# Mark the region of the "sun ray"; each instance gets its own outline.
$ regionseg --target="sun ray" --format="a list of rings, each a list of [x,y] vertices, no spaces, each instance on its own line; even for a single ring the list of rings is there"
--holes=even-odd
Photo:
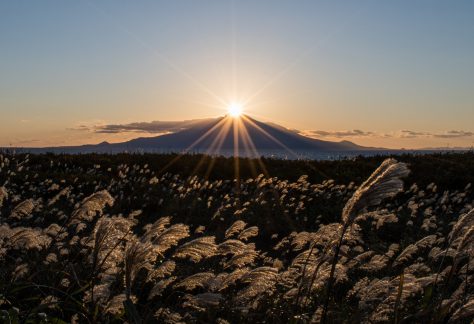
[[[133,39],[140,45],[147,50],[153,54],[170,68],[179,74],[184,77],[219,102],[220,104],[225,105],[225,101],[211,90],[205,84],[194,77],[194,76],[187,72],[175,63],[164,54],[158,51],[147,42],[145,41],[122,24],[116,23],[116,19],[110,14],[102,8],[95,3],[91,1],[85,1],[96,10],[106,17],[110,24],[116,29],[126,34]]]
[[[256,160],[260,167],[263,173],[266,178],[270,178],[269,172],[268,171],[265,165],[258,154],[258,152],[255,145],[254,145],[253,141],[249,135],[245,123],[242,123],[242,133],[245,133],[242,137],[244,141],[248,141],[249,146],[253,149],[255,156],[253,159],[249,159],[249,163],[253,166],[253,161]],[[277,203],[279,208],[282,209],[282,203],[281,205],[280,195],[277,190],[273,187],[272,186],[271,190],[273,194],[274,198]],[[290,217],[287,221],[290,223],[288,224],[293,224],[293,220]],[[257,176],[256,174],[255,177]]]
[[[194,170],[193,173],[197,172],[204,162],[206,158],[206,154],[208,156],[212,156],[218,153],[226,136],[229,131],[231,123],[231,122],[229,118],[224,118],[225,122],[221,127],[218,134],[217,135],[209,147],[206,152],[200,160]]]
[[[239,145],[239,131],[238,122],[241,120],[237,118],[233,118],[232,123],[233,121],[233,129],[234,151],[234,177],[236,181],[236,194],[239,195],[240,191],[240,166]]]
[[[285,66],[281,70],[277,72],[271,77],[258,89],[246,98],[243,102],[244,105],[246,105],[261,94],[268,88],[280,80],[303,60],[313,54],[316,50],[321,49],[323,44],[328,41],[348,26],[352,21],[347,20],[342,23],[338,25],[338,27],[331,31],[326,33],[325,37],[320,37],[314,44],[310,44],[305,48],[292,60]],[[360,14],[362,8],[357,8],[351,15]]]
[[[223,118],[218,122],[195,141],[187,148],[181,151],[179,155],[178,155],[171,161],[167,164],[160,170],[159,170],[158,174],[160,174],[167,170],[170,166],[180,159],[184,154],[188,153],[191,149],[202,141],[206,138],[214,131],[219,127],[221,127],[223,123],[225,123],[226,118]]]
[[[263,173],[266,177],[270,177],[266,167],[261,159],[260,155],[251,137],[248,132],[247,128],[243,122],[242,124],[242,137],[245,142],[246,140],[248,144],[252,150],[254,155],[254,159],[257,160],[258,163]]]
[[[232,47],[231,51],[232,59],[232,95],[235,97],[237,93],[237,74],[236,53],[236,19],[235,14],[236,16],[235,7],[235,0],[231,0],[231,30],[232,36],[231,34]]]
[[[203,101],[185,98],[180,98],[176,100],[178,100],[181,102],[196,105],[203,107],[212,108],[216,110],[222,111],[226,110],[222,107],[224,106],[220,103],[214,103]]]
[[[300,157],[295,153],[295,152],[285,145],[280,141],[263,129],[249,118],[248,118],[245,116],[243,116],[244,119],[258,130],[267,137],[273,141],[278,145],[289,152],[293,157],[298,158]]]
[[[248,161],[249,161],[250,167],[254,177],[257,177],[258,175],[257,169],[255,165],[254,160],[256,160],[259,166],[262,171],[261,171],[265,176],[269,176],[265,166],[261,160],[260,156],[257,149],[256,148],[251,137],[248,132],[247,127],[246,129],[245,123],[241,123],[241,127],[242,139],[243,142],[246,147],[247,153],[249,149],[251,153],[247,155],[250,157]]]

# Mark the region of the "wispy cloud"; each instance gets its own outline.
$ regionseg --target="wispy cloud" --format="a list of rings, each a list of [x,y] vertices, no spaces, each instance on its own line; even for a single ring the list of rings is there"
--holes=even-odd
[[[428,137],[432,136],[432,134],[427,132],[414,131],[410,130],[400,130],[400,131],[396,133],[391,137],[407,138],[411,138]]]
[[[458,130],[454,130],[442,132],[432,132],[434,133],[426,132],[421,132],[406,130],[402,130],[398,133],[398,137],[403,138],[418,138],[422,137],[441,138],[463,138],[472,137],[474,136],[474,132],[468,131]]]
[[[163,121],[141,122],[136,122],[124,124],[105,124],[88,126],[86,125],[80,125],[73,128],[69,128],[69,130],[82,131],[88,131],[96,133],[110,134],[129,133],[147,133],[160,134],[177,132],[197,125],[203,123],[211,121],[213,119],[194,119],[196,120],[172,121]]]
[[[93,126],[82,125],[78,125],[78,126],[66,128],[66,130],[75,131],[91,131],[93,127]]]
[[[441,138],[455,138],[470,137],[474,136],[474,132],[466,131],[460,131],[452,130],[445,133],[438,134],[434,134],[434,137]]]
[[[356,129],[356,130],[334,131],[313,130],[307,131],[302,132],[304,135],[324,137],[334,137],[338,138],[353,137],[363,137],[374,136],[375,134],[374,132],[368,131],[364,131]]]
[[[381,138],[397,138],[404,139],[427,138],[461,138],[474,137],[474,132],[459,130],[454,130],[442,132],[430,132],[407,130],[402,130],[384,133],[380,132],[368,131],[361,130],[355,129],[357,130],[333,131],[317,130],[303,131],[299,133],[306,136],[321,138],[360,138],[364,137]]]

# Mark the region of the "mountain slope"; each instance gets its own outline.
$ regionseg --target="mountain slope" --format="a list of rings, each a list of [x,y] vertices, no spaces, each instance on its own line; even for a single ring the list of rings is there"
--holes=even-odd
[[[172,150],[176,150],[209,151],[209,153],[219,153],[220,151],[233,150],[238,146],[239,151],[252,150],[293,150],[297,151],[306,150],[334,151],[355,150],[366,149],[348,141],[338,142],[331,142],[314,139],[303,136],[279,126],[275,126],[267,123],[260,122],[247,116],[236,119],[228,117],[222,117],[208,122],[179,132],[150,138],[139,138],[124,143],[112,144],[109,146],[115,150],[118,148],[129,150],[139,149],[146,150],[157,148]]]
[[[236,118],[226,116],[218,118],[205,120],[186,129],[169,134],[153,137],[144,137],[131,140],[126,142],[110,144],[106,142],[95,145],[33,149],[26,149],[31,152],[91,153],[89,152],[104,153],[135,152],[178,152],[187,151],[214,154],[231,155],[236,149],[242,156],[257,155],[272,151],[285,151],[291,154],[306,151],[320,151],[327,152],[336,151],[340,152],[347,151],[370,150],[370,148],[363,147],[348,141],[334,142],[320,140],[306,137],[278,125],[258,121],[248,116],[243,116]]]

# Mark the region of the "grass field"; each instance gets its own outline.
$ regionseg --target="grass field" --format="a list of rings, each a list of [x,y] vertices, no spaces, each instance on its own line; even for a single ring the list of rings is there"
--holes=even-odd
[[[375,157],[336,161],[238,160],[239,179],[235,179],[236,161],[228,158],[211,158],[198,155],[0,155],[0,317],[7,323],[110,323],[127,321],[131,323],[306,323],[315,322],[338,323],[471,323],[474,318],[474,195],[471,185],[474,181],[474,153],[453,153],[419,156]]]

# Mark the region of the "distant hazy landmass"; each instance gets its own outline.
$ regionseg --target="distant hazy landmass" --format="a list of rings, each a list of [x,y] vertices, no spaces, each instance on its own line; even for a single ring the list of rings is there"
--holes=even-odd
[[[103,153],[115,154],[120,153],[171,153],[182,152],[229,156],[236,154],[243,157],[255,157],[262,156],[289,159],[336,159],[360,155],[393,154],[410,152],[405,150],[391,150],[380,148],[363,147],[348,141],[332,142],[307,137],[275,124],[261,122],[247,116],[243,116],[236,120],[226,116],[212,119],[207,119],[194,123],[189,128],[172,133],[153,137],[143,137],[120,143],[112,143],[104,142],[94,145],[35,148],[14,148],[19,151],[33,153],[68,153],[72,154]]]

